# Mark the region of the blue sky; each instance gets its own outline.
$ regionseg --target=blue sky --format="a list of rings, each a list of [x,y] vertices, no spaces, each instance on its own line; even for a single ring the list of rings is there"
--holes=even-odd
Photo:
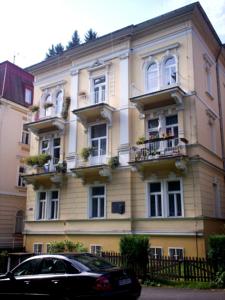
[[[0,0],[1,13],[0,22],[1,41],[0,54],[0,62],[7,60],[14,62],[22,68],[43,61],[46,53],[52,44],[56,44],[60,42],[65,46],[73,34],[74,30],[78,30],[81,40],[89,28],[93,28],[100,36],[132,24],[137,24],[183,6],[195,2],[190,0],[40,0],[36,1],[32,0]],[[225,0],[200,0],[201,5],[207,14],[222,42],[225,43]]]

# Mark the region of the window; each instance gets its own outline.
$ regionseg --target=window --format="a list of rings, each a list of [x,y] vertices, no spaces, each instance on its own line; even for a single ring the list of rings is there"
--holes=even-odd
[[[32,275],[36,274],[37,269],[40,263],[41,259],[37,258],[39,259],[35,259],[27,261],[18,266],[13,272],[14,276],[23,276]],[[38,246],[38,245],[42,246],[42,244],[38,244],[34,244],[34,250],[37,250]],[[35,251],[33,252],[38,254],[42,252],[35,252]],[[37,245],[37,247],[35,246]]]
[[[168,116],[165,118],[166,124],[166,134],[169,136],[174,136],[174,139],[168,140],[167,143],[167,148],[171,148],[177,146],[179,142],[178,137],[178,116],[176,115],[172,115],[174,116]]]
[[[60,159],[60,138],[58,137],[54,137],[56,138],[47,139],[43,139],[41,140],[40,149],[40,153],[50,154],[51,156],[51,160],[47,165],[46,167],[48,167],[50,172],[55,170],[55,165],[57,165]]]
[[[18,179],[17,186],[21,187],[25,187],[26,185],[24,179],[23,180],[22,175],[26,174],[25,173],[25,167],[23,166],[19,166],[19,170]]]
[[[158,67],[156,63],[154,62],[150,64],[147,69],[147,88],[148,92],[153,92],[157,90],[158,88],[159,77],[158,72]]]
[[[29,104],[30,106],[32,103],[32,90],[28,88],[25,88],[25,103]]]
[[[174,84],[177,82],[177,67],[175,57],[170,57],[166,59],[163,65],[163,69],[164,85],[167,86]]]
[[[96,255],[100,255],[102,250],[102,246],[100,245],[90,245],[90,251],[91,253]]]
[[[24,129],[22,131],[22,139],[21,140],[22,144],[26,144],[27,146],[29,143],[29,131]]]
[[[150,198],[150,216],[153,217],[161,217],[162,215],[162,200],[161,183],[159,182],[153,182],[155,183],[150,183],[149,188],[150,186],[150,192],[149,190]]]
[[[37,219],[40,220],[44,220],[48,219],[51,220],[58,219],[59,203],[59,195],[58,191],[54,190],[56,191],[46,191],[38,192]]]
[[[50,117],[51,115],[51,105],[50,107],[51,103],[51,96],[50,94],[48,95],[47,96],[44,101],[44,117]]]
[[[211,58],[207,55],[207,53],[206,52],[203,56],[204,60],[205,71],[206,79],[206,92],[209,96],[212,100],[213,99],[212,92],[212,70],[213,62]]]
[[[148,131],[149,139],[152,139],[159,138],[159,119],[157,118],[155,119],[148,120]],[[149,147],[150,153],[154,152],[158,150],[160,146],[160,144],[161,143],[153,141],[155,142],[149,143]]]
[[[22,234],[24,227],[24,212],[21,210],[20,210],[16,213],[16,217],[15,232],[17,234]]]
[[[160,247],[150,247],[149,256],[153,258],[160,258],[162,255],[162,248]]]
[[[183,216],[183,199],[181,185],[182,180],[176,179],[178,180],[164,180],[153,182],[148,183],[147,191],[148,207],[148,217],[179,217]]]
[[[34,243],[33,246],[33,252],[36,254],[41,254],[43,251],[43,244],[39,243]]]
[[[101,218],[105,217],[105,188],[106,187],[102,186],[91,187],[90,212],[90,218]]]
[[[93,96],[93,100],[94,104],[101,103],[101,102],[105,102],[106,90],[106,80],[105,76],[103,76],[93,79],[93,91],[94,95]]]
[[[170,257],[172,257],[176,259],[182,259],[184,256],[184,249],[182,248],[169,248],[169,253],[168,253]]]
[[[101,125],[97,125],[91,126],[90,131],[90,136],[91,140],[90,142],[92,149],[92,155],[91,153],[92,159],[92,163],[103,163],[105,159],[107,142],[107,129],[106,124],[99,124]]]
[[[63,103],[63,92],[61,91],[59,91],[56,96],[56,100],[55,111],[57,116],[60,116],[62,111]]]
[[[170,181],[166,184],[168,184],[168,214],[173,217],[176,216],[182,216],[182,207],[181,194],[181,190],[180,181]]]

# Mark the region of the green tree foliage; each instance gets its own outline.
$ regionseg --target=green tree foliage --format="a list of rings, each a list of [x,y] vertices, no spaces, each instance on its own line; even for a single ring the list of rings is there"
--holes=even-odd
[[[208,243],[208,257],[212,259],[214,261],[218,263],[219,269],[225,271],[225,235],[211,235],[213,236],[209,236]]]
[[[85,35],[84,39],[86,43],[87,42],[93,40],[97,38],[97,32],[96,32],[92,29],[90,28]]]
[[[87,252],[87,248],[81,243],[80,242],[74,243],[74,242],[67,240],[63,240],[65,241],[58,241],[60,242],[54,241],[56,242],[51,242],[49,246],[49,253],[54,253],[71,252]]]
[[[79,31],[75,30],[72,36],[71,41],[69,41],[66,47],[67,50],[79,45],[80,43],[80,39],[78,33],[78,32]]]
[[[52,47],[48,49],[48,53],[46,53],[46,59],[48,59],[49,58],[57,55],[63,53],[64,49],[63,45],[60,43],[59,43],[54,46],[53,44]]]

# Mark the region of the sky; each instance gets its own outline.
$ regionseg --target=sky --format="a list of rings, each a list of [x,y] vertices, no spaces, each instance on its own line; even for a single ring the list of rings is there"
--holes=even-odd
[[[0,0],[0,62],[8,60],[23,68],[30,66],[44,60],[49,48],[53,45],[60,43],[65,47],[71,38],[74,31],[77,30],[82,42],[85,34],[91,27],[100,36],[133,24],[137,24],[191,3],[196,2],[189,0],[37,0]],[[222,42],[225,43],[225,0],[200,0],[200,2]]]

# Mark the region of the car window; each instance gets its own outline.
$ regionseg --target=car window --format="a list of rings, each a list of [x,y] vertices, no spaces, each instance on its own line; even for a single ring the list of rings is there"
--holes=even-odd
[[[41,274],[63,274],[67,273],[67,269],[65,264],[64,261],[56,258],[43,258],[41,263],[40,268],[38,273]]]
[[[30,260],[23,263],[14,269],[13,272],[14,276],[15,276],[32,275],[36,273],[37,267],[39,265],[40,261],[40,259],[32,259],[34,260]]]
[[[93,256],[83,254],[85,255],[78,255],[72,258],[75,260],[89,268],[90,270],[95,271],[100,271],[109,269],[113,268],[117,267],[116,266],[103,259]]]

